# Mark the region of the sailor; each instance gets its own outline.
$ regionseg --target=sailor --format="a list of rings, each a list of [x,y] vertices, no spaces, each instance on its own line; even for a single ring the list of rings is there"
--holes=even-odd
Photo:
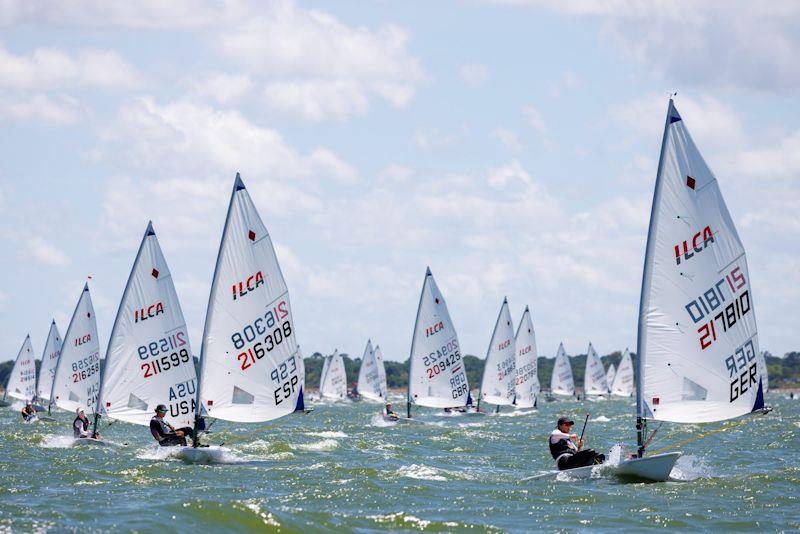
[[[26,422],[30,421],[36,417],[36,411],[31,402],[29,401],[21,411],[21,415]]]
[[[185,427],[177,430],[163,419],[167,411],[166,405],[160,404],[155,408],[155,415],[151,418],[150,425],[150,431],[152,436],[162,446],[186,446],[187,442],[186,437],[192,433],[191,427]]]
[[[385,405],[384,412],[383,414],[385,418],[394,419],[398,419],[399,417],[392,409],[392,405],[388,401]]]
[[[605,459],[604,455],[598,454],[592,449],[583,449],[583,439],[579,440],[577,435],[571,432],[575,421],[563,416],[558,419],[556,429],[551,432],[549,439],[549,448],[559,470],[563,470],[603,463]],[[575,440],[578,440],[576,445]]]
[[[76,417],[73,422],[73,437],[76,439],[82,439],[91,438],[92,434],[89,430],[89,421],[82,408],[76,408]],[[100,439],[99,433],[95,438]]]

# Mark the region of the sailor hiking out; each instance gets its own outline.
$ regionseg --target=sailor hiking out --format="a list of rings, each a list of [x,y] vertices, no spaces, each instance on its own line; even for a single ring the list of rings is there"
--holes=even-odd
[[[605,457],[603,454],[598,454],[592,449],[583,449],[584,442],[582,438],[579,440],[577,435],[571,432],[574,421],[566,417],[559,417],[556,429],[551,432],[549,439],[549,448],[559,470],[564,470],[604,463]]]
[[[27,402],[25,406],[21,411],[21,415],[24,421],[27,422],[34,420],[37,416],[36,414],[36,410],[31,402]]]
[[[189,427],[180,428],[176,430],[173,426],[164,420],[167,409],[165,405],[159,404],[155,410],[155,415],[152,417],[149,425],[151,434],[156,441],[162,446],[187,446],[187,441],[186,437],[191,435],[193,429]]]
[[[76,417],[73,421],[72,425],[73,433],[73,437],[76,439],[84,439],[93,438],[92,433],[89,429],[89,420],[83,409],[79,407],[76,410]],[[97,439],[101,439],[100,435],[98,432],[94,437]]]

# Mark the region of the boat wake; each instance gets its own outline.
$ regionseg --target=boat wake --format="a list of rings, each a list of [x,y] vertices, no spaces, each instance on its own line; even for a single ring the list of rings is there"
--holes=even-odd
[[[399,476],[416,479],[427,480],[443,481],[447,480],[442,471],[435,468],[422,465],[412,464],[412,465],[400,467],[396,472]]]
[[[589,420],[592,422],[609,422],[610,420],[611,419],[603,415],[600,415],[592,419]]]
[[[63,449],[72,447],[75,440],[72,437],[64,435],[48,435],[50,436],[45,436],[41,444],[41,447],[46,448],[59,448]]]
[[[331,451],[335,449],[339,446],[339,442],[337,440],[328,438],[320,441],[307,444],[301,444],[293,445],[293,448],[306,451],[312,451],[316,452],[325,451]]]
[[[349,437],[347,434],[341,431],[321,431],[317,432],[306,432],[306,435],[324,438],[345,438]]]
[[[690,481],[705,478],[712,478],[715,476],[712,470],[702,459],[692,455],[686,455],[679,458],[670,474],[670,480],[679,481]]]

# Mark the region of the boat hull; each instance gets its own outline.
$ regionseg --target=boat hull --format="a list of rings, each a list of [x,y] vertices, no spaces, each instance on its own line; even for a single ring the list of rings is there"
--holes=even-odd
[[[677,460],[683,454],[679,452],[673,452],[621,461],[618,465],[605,464],[589,466],[566,470],[553,470],[523,479],[523,481],[542,479],[557,479],[560,474],[571,480],[582,479],[615,477],[629,481],[647,481],[660,482],[669,480],[669,476]]]

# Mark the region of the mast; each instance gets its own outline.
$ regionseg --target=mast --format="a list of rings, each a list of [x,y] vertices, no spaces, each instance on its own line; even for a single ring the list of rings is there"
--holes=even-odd
[[[150,220],[140,244],[122,295],[107,346],[104,370],[109,368],[110,349],[115,336],[123,304],[125,303],[129,288],[135,269],[138,264],[145,242],[148,236],[155,235],[151,220]],[[104,372],[100,385],[93,426],[92,437],[96,438],[98,424],[100,417],[99,411],[103,406],[102,402],[104,385],[108,374]]]
[[[635,369],[636,397],[637,416],[636,421],[638,456],[643,457],[645,445],[644,445],[646,429],[646,415],[644,411],[642,379],[644,366],[644,351],[646,334],[645,313],[649,302],[647,289],[650,285],[652,273],[652,257],[655,245],[653,234],[657,221],[657,207],[660,201],[662,186],[662,174],[664,154],[669,125],[680,118],[674,106],[673,100],[670,96],[668,107],[668,111],[665,122],[655,184],[646,245],[640,300],[637,339],[637,352]]]
[[[413,375],[414,352],[416,343],[416,337],[420,311],[423,297],[428,281],[428,277],[432,276],[432,274],[429,266],[427,266],[425,277],[419,299],[417,312],[414,325],[414,330],[412,336],[412,341],[409,360],[409,378],[407,390],[407,417],[411,419],[411,398],[410,394],[411,382]]]
[[[210,324],[212,305],[217,283],[217,276],[220,265],[220,258],[222,253],[222,249],[229,224],[235,193],[245,188],[238,171],[237,172],[221,236],[217,259],[215,263],[215,268],[212,277],[212,286],[210,290],[205,321],[199,361],[200,366],[196,391],[195,404],[196,402],[195,418],[192,435],[192,447],[196,449],[199,445],[198,425],[201,415],[201,392],[206,350],[206,333]]]

